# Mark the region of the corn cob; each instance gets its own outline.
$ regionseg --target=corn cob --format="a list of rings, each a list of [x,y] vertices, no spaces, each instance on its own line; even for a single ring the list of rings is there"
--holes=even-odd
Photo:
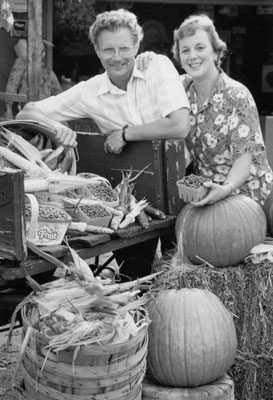
[[[32,162],[17,154],[6,148],[0,146],[0,156],[4,157],[6,160],[10,162],[18,168],[21,169],[26,172],[29,176],[36,177],[43,177],[46,175],[46,171],[39,166],[34,162]]]

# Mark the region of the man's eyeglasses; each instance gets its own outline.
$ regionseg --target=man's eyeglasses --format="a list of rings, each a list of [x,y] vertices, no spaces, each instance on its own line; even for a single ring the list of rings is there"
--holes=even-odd
[[[134,55],[135,55],[135,46],[133,47],[123,47],[111,48],[99,49],[99,53],[102,59],[111,59],[116,53],[116,52],[118,53],[120,57],[130,57]]]

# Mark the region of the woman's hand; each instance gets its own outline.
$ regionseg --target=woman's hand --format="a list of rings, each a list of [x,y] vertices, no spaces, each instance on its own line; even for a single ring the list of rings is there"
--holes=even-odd
[[[141,71],[143,71],[147,69],[149,62],[153,59],[154,53],[150,51],[146,51],[138,55],[136,59],[137,68]]]
[[[206,182],[202,185],[210,189],[208,195],[203,199],[198,202],[192,204],[196,206],[202,206],[208,204],[212,204],[226,197],[233,191],[232,187],[235,188],[240,188],[248,178],[250,174],[251,165],[252,159],[252,153],[245,153],[240,156],[235,160],[233,165],[227,177],[226,176],[227,181],[233,184],[225,184],[221,185],[211,182]]]
[[[211,182],[204,182],[203,186],[204,186],[210,189],[209,192],[206,197],[198,202],[193,202],[191,203],[195,206],[203,206],[208,204],[212,204],[227,197],[231,192],[232,190],[230,186],[228,185],[221,185]]]

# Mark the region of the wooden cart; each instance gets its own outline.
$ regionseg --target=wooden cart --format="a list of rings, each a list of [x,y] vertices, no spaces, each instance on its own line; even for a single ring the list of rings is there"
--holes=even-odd
[[[72,232],[67,235],[69,243],[79,254],[84,259],[89,259],[95,256],[98,263],[101,255],[121,249],[154,238],[173,233],[174,229],[175,217],[179,212],[182,206],[175,182],[185,174],[183,141],[163,141],[129,143],[120,155],[106,155],[103,149],[104,137],[96,133],[78,132],[78,147],[79,159],[77,163],[77,172],[89,172],[96,173],[107,178],[111,183],[113,187],[121,181],[121,171],[127,171],[132,169],[134,175],[145,168],[144,172],[137,178],[135,187],[137,199],[145,197],[156,207],[164,211],[167,215],[166,220],[153,220],[148,229],[142,229],[138,224],[134,224],[125,229],[118,231],[115,235],[101,234],[85,234],[77,232]],[[15,170],[10,172],[0,171],[0,291],[7,288],[12,288],[25,285],[25,278],[28,273],[35,278],[53,272],[56,267],[50,258],[51,255],[67,263],[70,259],[70,252],[65,244],[49,246],[42,248],[48,255],[48,259],[41,258],[36,255],[28,248],[25,233],[25,218],[24,214],[25,200],[23,171]],[[27,131],[38,131],[50,136],[52,132],[41,125],[34,123],[26,127],[21,121],[7,121],[8,126],[18,126],[20,133]],[[77,126],[83,131],[90,129],[90,123],[85,121]],[[0,302],[4,308],[3,303],[6,298],[1,295]]]

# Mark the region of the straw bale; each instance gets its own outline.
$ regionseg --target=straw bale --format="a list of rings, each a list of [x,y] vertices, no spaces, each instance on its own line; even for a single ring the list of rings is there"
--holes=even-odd
[[[257,264],[250,261],[246,261],[232,267],[216,268],[205,263],[201,265],[194,265],[176,252],[167,256],[162,260],[157,262],[154,266],[155,271],[162,271],[154,285],[154,292],[164,289],[179,289],[184,287],[206,289],[215,293],[233,315],[238,341],[238,348],[234,364],[229,372],[235,383],[235,398],[242,400],[273,400],[273,264],[267,260]]]

